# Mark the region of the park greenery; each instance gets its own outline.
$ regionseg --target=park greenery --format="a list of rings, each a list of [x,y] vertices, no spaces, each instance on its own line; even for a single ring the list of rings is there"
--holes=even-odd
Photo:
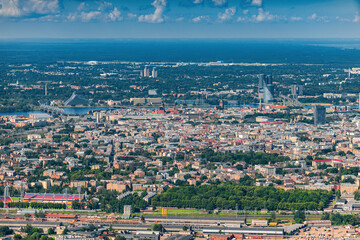
[[[25,237],[20,236],[22,235],[16,234],[14,237],[15,240],[53,240],[54,238],[49,237],[45,234],[44,233],[43,229],[34,227],[29,224],[27,224],[25,228],[22,229],[22,233],[23,232],[27,234]]]
[[[103,192],[103,196],[100,201],[101,210],[106,212],[109,213],[123,213],[124,206],[127,205],[131,205],[133,210],[133,212],[139,212],[142,208],[142,210],[146,208],[148,206],[148,202],[147,202],[142,198],[145,197],[147,193],[146,192],[142,192],[139,197],[139,195],[138,194],[134,194],[124,199],[119,200],[117,199],[118,193],[114,191],[110,191],[106,190]]]
[[[245,163],[250,165],[251,164],[255,165],[260,164],[265,165],[263,164],[268,164],[269,162],[273,164],[277,162],[283,162],[290,161],[289,157],[281,156],[277,154],[272,154],[260,152],[245,152],[239,151],[235,153],[228,153],[216,152],[211,149],[206,149],[201,153],[201,157],[203,160],[203,162],[225,162],[235,164],[233,163],[241,162],[245,162]]]
[[[14,231],[7,226],[1,226],[0,229],[0,237],[4,237],[8,235],[13,234]]]
[[[360,224],[360,216],[358,215],[348,214],[332,213],[328,213],[326,212],[322,218],[322,220],[330,220],[333,225],[347,225],[349,224],[354,226]]]
[[[278,210],[323,210],[329,203],[333,195],[333,192],[322,190],[310,190],[292,189],[286,191],[282,189],[271,187],[264,187],[242,186],[238,184],[225,184],[223,185],[183,186],[170,189],[154,197],[151,202],[152,206],[187,208],[192,208],[212,210],[217,209],[249,209],[257,210],[261,209]]]

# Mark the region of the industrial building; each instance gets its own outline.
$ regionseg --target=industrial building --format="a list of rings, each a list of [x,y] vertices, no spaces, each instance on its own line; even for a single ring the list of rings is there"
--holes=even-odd
[[[284,235],[284,229],[280,228],[232,228],[234,229],[228,228],[224,228],[226,229],[220,229],[221,231],[221,233],[237,234],[252,235],[273,235],[271,236],[278,235]],[[206,234],[210,234],[219,233],[219,229],[215,228],[206,228],[208,229],[203,229],[203,233]]]

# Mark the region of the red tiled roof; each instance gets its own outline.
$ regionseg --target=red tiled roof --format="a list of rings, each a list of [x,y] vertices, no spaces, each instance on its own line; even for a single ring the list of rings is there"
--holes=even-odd
[[[331,161],[342,162],[342,160],[338,159],[317,159],[319,160],[314,160],[314,162],[330,162]]]

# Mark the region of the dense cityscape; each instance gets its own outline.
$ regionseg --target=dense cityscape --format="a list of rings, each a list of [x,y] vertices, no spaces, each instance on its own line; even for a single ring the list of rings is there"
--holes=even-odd
[[[296,76],[261,74],[241,74],[237,77],[245,80],[235,89],[227,88],[222,81],[194,92],[196,84],[190,75],[188,88],[171,92],[167,89],[156,88],[148,82],[159,82],[168,67],[178,69],[189,64],[163,64],[107,63],[127,70],[122,79],[114,67],[104,71],[104,62],[94,62],[69,63],[91,69],[91,78],[103,81],[102,85],[71,84],[82,77],[66,80],[72,73],[62,69],[74,69],[67,66],[46,74],[49,80],[54,74],[64,78],[60,83],[53,80],[35,82],[21,80],[33,74],[45,75],[29,64],[20,66],[21,71],[8,70],[3,82],[3,90],[16,96],[32,95],[39,100],[23,102],[30,108],[22,112],[3,113],[1,117],[1,167],[3,214],[5,226],[14,225],[3,229],[6,234],[18,230],[15,239],[36,233],[43,238],[57,233],[56,239],[78,238],[95,239],[99,237],[113,239],[189,239],[203,237],[214,239],[263,237],[267,238],[303,235],[317,227],[332,227],[332,234],[337,234],[334,225],[358,226],[360,219],[357,214],[360,210],[359,173],[360,138],[357,93],[337,94],[331,92],[311,96],[314,78],[308,78],[305,84],[294,82],[286,85],[283,78],[300,78]],[[216,71],[227,72],[234,68],[233,64],[215,63],[190,64],[194,68],[206,68],[211,78],[217,79]],[[341,69],[335,77],[339,83],[344,76],[343,86],[357,79],[357,69]],[[127,90],[123,88],[123,100],[110,89],[114,82],[131,80]],[[329,99],[323,103],[305,103],[303,99],[320,99]],[[240,66],[244,72],[264,66]],[[87,98],[98,95],[105,96],[107,91],[107,99]],[[200,81],[212,83],[210,79]],[[241,104],[242,99],[249,101]]]
[[[360,31],[360,1],[318,0],[42,0],[0,0],[0,240],[227,240],[248,239],[331,240],[360,239]]]

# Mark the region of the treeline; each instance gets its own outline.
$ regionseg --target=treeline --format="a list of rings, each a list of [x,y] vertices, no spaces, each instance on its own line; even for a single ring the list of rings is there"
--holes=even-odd
[[[8,207],[13,208],[24,208],[43,209],[66,209],[66,204],[56,203],[42,203],[34,202],[30,203],[26,202],[9,202],[8,205]]]
[[[174,187],[161,194],[154,197],[150,203],[154,206],[203,209],[212,210],[217,208],[222,209],[244,209],[250,210],[251,209],[257,210],[265,208],[271,210],[321,210],[328,205],[333,194],[329,191],[321,190],[309,190],[295,189],[286,191],[282,189],[271,187],[261,187],[243,186],[236,184],[229,184],[225,185],[211,185]]]
[[[339,213],[325,213],[323,217],[322,216],[322,220],[330,220],[333,225],[347,225],[349,224],[354,226],[360,224],[360,216],[356,215],[346,214],[347,215],[342,215]]]
[[[281,156],[277,154],[273,154],[258,152],[241,152],[241,151],[234,153],[229,153],[215,152],[211,149],[207,149],[202,152],[201,157],[202,159],[207,161],[210,162],[230,162],[234,164],[234,163],[243,161],[244,162],[248,164],[268,164],[268,162],[274,163],[279,162],[283,162],[290,161],[289,157]]]
[[[110,213],[123,213],[124,206],[127,205],[131,205],[133,210],[133,212],[139,212],[141,208],[142,210],[146,208],[148,206],[148,202],[142,199],[148,194],[146,192],[142,192],[140,196],[136,193],[124,199],[118,200],[117,197],[119,194],[116,192],[107,190],[103,192],[103,196],[100,201],[101,210]]]

